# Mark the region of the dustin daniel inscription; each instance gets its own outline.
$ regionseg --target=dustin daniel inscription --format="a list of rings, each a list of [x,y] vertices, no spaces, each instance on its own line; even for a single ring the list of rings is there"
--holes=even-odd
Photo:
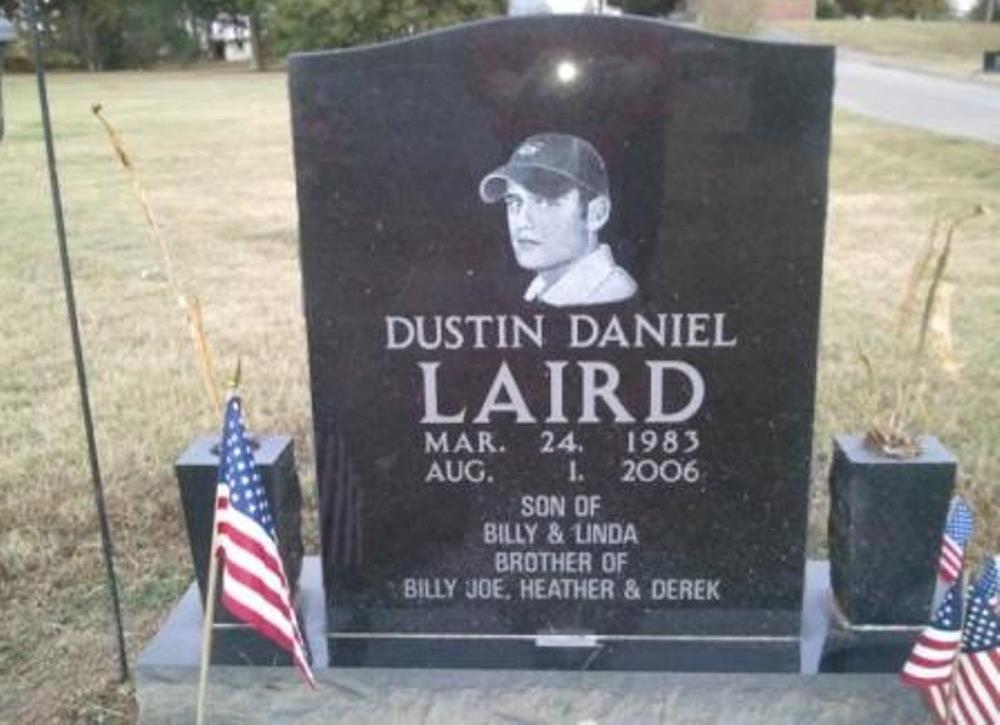
[[[599,404],[603,404],[614,423],[682,423],[698,413],[706,393],[705,377],[696,367],[679,359],[646,360],[649,392],[644,410],[630,409],[616,392],[621,375],[615,364],[600,360],[578,360],[574,363],[581,375],[581,413],[575,423],[600,423]],[[640,315],[623,320],[614,314],[605,323],[590,315],[573,314],[547,324],[568,324],[566,350],[621,348],[734,348],[739,340],[726,329],[726,313],[661,313],[652,318]],[[529,346],[545,349],[547,316],[539,314],[529,319],[509,315],[417,316],[385,316],[386,350],[402,350],[413,347],[428,351],[455,351],[467,346],[476,349],[518,350]],[[564,404],[564,376],[570,362],[562,358],[543,361],[549,389],[548,406],[543,413],[529,407],[509,363],[502,359],[491,384],[473,415],[467,407],[447,412],[440,407],[438,392],[442,384],[442,362],[431,360],[416,362],[421,375],[424,406],[421,424],[490,423],[494,415],[512,413],[517,423],[569,423]],[[671,378],[685,380],[691,393],[684,405],[668,410],[664,404],[665,389]],[[480,439],[480,444],[492,447],[492,439]]]

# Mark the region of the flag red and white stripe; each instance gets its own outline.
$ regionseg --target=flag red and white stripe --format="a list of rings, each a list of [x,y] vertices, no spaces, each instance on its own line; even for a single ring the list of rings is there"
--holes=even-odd
[[[216,520],[218,528],[218,551],[221,556],[222,604],[237,618],[249,624],[280,647],[291,653],[296,666],[311,686],[316,686],[309,666],[283,566],[275,541],[256,521],[230,505],[228,486],[223,483],[218,488]]]
[[[954,722],[960,725],[972,724],[979,725],[997,725],[1000,721],[1000,653],[997,649],[988,651],[962,654],[959,659],[958,670],[955,680],[956,691],[952,714]]]
[[[925,701],[939,725],[997,725],[1000,721],[1000,655],[994,650],[990,652],[968,654],[964,653],[959,656],[954,677],[955,695],[951,697],[952,682],[948,681],[941,684],[929,686],[924,691]]]
[[[904,664],[901,677],[906,684],[921,687],[949,682],[961,644],[962,634],[961,630],[946,630],[929,627],[919,637],[910,656]]]
[[[954,583],[960,577],[964,563],[964,553],[966,545],[974,530],[974,518],[972,512],[961,497],[955,496],[951,501],[943,533],[938,565],[938,575],[947,584]]]
[[[906,684],[920,689],[932,713],[943,723],[949,708],[949,693],[955,670],[956,660],[961,650],[963,635],[963,597],[960,583],[950,587],[929,626],[920,634],[908,659],[904,664],[900,679]]]
[[[942,538],[942,543],[939,561],[939,575],[941,579],[947,583],[951,583],[957,580],[962,571],[964,559],[964,548],[957,543],[953,538],[946,533]]]
[[[1000,573],[997,558],[988,560],[983,572],[968,594],[968,607],[963,607],[962,582],[952,585],[929,627],[923,632],[905,665],[901,676],[904,682],[921,688],[929,708],[938,723],[949,725],[1000,725],[1000,603],[997,590]],[[956,642],[955,633],[961,632],[961,638]]]

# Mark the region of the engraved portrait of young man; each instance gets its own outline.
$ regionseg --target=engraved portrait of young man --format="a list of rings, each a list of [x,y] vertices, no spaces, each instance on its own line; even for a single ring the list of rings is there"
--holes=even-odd
[[[608,177],[604,161],[592,145],[580,137],[557,133],[543,133],[528,137],[518,145],[507,163],[488,173],[481,181],[479,190],[482,200],[488,203],[505,201],[509,236],[515,258],[519,266],[536,274],[524,294],[524,300],[557,307],[609,304],[626,300],[636,295],[638,285],[628,271],[617,264],[610,246],[599,239],[599,233],[611,216],[611,204]]]

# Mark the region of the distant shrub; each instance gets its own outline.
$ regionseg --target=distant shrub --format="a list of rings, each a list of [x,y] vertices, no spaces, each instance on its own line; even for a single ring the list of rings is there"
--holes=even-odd
[[[950,14],[951,10],[948,0],[839,0],[841,8],[848,14],[858,17],[869,16],[881,18],[888,17],[903,17],[911,19],[928,19],[946,17]]]
[[[666,16],[673,12],[678,4],[678,0],[622,0],[618,4],[624,12],[632,14],[651,16]]]
[[[20,37],[8,46],[3,55],[3,69],[9,72],[32,72],[34,68],[34,53],[28,40],[24,37]],[[45,51],[45,66],[49,69],[78,69],[83,68],[83,62],[78,55],[68,50],[57,48],[50,48]]]
[[[985,21],[988,15],[988,3],[996,0],[979,0],[976,4],[968,13],[968,18],[972,20],[981,21]],[[995,4],[993,7],[992,22],[1000,22],[1000,11]]]
[[[816,17],[819,19],[840,19],[845,17],[845,13],[836,0],[818,0],[816,11]]]
[[[84,67],[81,58],[74,52],[64,49],[55,48],[45,51],[45,63],[47,68],[62,69],[78,69]]]
[[[403,37],[473,19],[503,14],[505,3],[501,0],[437,0],[433,3],[410,0],[384,0],[380,2],[361,2],[357,0],[283,0],[275,6],[268,20],[268,26],[276,51],[281,54],[293,51],[343,47]]]

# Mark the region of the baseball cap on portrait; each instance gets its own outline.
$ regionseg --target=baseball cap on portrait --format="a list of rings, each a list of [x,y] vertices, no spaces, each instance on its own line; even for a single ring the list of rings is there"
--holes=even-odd
[[[506,195],[508,182],[512,181],[532,191],[548,198],[558,197],[574,188],[584,188],[596,195],[608,195],[608,178],[604,162],[592,145],[581,137],[556,133],[544,133],[531,136],[520,143],[507,163],[490,172],[482,179],[479,189],[481,198],[489,204],[498,201]]]

